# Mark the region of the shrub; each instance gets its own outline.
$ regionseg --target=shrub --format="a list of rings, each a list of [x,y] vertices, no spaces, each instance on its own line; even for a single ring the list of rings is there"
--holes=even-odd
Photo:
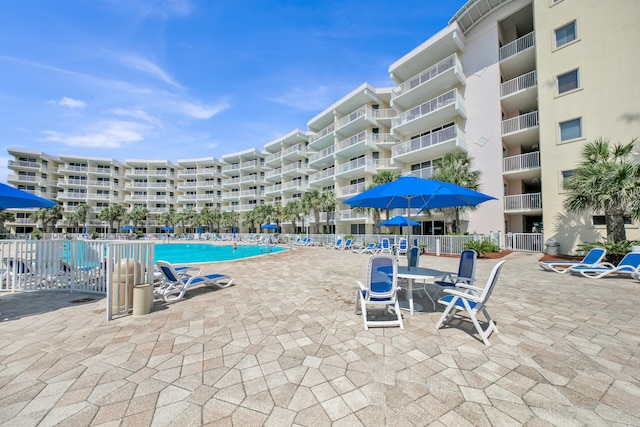
[[[472,249],[477,252],[479,257],[483,257],[488,253],[499,252],[500,248],[495,242],[489,239],[485,239],[481,240],[474,240],[469,242],[465,245],[465,249]]]
[[[43,233],[38,229],[34,229],[31,233],[31,235],[32,239],[37,240],[39,240],[43,238]]]

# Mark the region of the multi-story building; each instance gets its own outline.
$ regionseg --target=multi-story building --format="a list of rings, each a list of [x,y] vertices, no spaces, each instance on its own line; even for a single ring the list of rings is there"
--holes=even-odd
[[[585,142],[602,137],[625,143],[640,135],[639,86],[634,82],[640,73],[638,54],[640,3],[635,0],[598,1],[594,0],[469,0],[443,29],[389,66],[389,75],[396,86],[377,89],[366,82],[308,121],[308,131],[296,129],[266,144],[263,151],[257,148],[222,156],[221,162],[213,158],[171,161],[92,159],[76,156],[53,156],[26,150],[10,149],[10,183],[34,193],[63,202],[66,212],[84,200],[97,212],[106,203],[122,202],[126,207],[145,206],[155,215],[171,207],[200,209],[206,205],[245,213],[257,205],[279,202],[284,205],[310,191],[333,191],[339,205],[325,232],[360,233],[373,231],[373,220],[367,212],[351,209],[342,202],[372,185],[374,176],[384,170],[430,178],[439,159],[450,151],[466,151],[481,176],[481,191],[499,198],[462,214],[460,228],[467,232],[530,232],[544,229],[545,238],[556,238],[563,253],[572,253],[579,242],[596,240],[605,234],[602,213],[569,214],[562,208],[566,193],[562,183],[578,165]],[[441,212],[422,213],[412,234],[440,234],[445,231]],[[18,231],[28,231],[31,225],[26,210],[9,226]],[[640,239],[637,224],[629,221],[628,238]],[[110,176],[95,171],[110,165]],[[285,221],[283,231],[293,231]]]

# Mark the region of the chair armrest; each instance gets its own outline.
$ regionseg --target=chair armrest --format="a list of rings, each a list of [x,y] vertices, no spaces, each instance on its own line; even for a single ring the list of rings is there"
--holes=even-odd
[[[468,289],[469,290],[480,293],[484,289],[476,287],[469,284],[461,283],[457,283],[456,286],[456,288]]]
[[[356,280],[357,287],[362,291],[366,291],[367,289],[361,282]]]
[[[462,292],[458,290],[454,289],[450,289],[446,288],[448,289],[444,289],[444,292],[452,295],[457,296],[463,299],[470,300],[479,303],[482,301],[478,296],[466,292]]]

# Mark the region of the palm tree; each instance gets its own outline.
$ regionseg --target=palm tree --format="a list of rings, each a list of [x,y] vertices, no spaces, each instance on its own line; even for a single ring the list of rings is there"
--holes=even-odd
[[[326,212],[326,230],[328,231],[330,228],[330,222],[331,216],[330,214],[334,212],[336,208],[337,204],[334,191],[326,190],[321,194],[320,201],[321,209]]]
[[[573,213],[578,213],[590,210],[603,212],[605,217],[607,240],[614,242],[626,241],[626,232],[624,222],[625,216],[636,219],[640,218],[640,202],[638,198],[638,189],[640,185],[640,165],[632,161],[631,156],[635,147],[636,139],[625,145],[618,143],[611,146],[609,139],[600,138],[586,144],[583,150],[583,161],[569,178],[565,180],[565,188],[571,193],[563,204],[566,210]]]
[[[75,218],[78,227],[82,224],[86,225],[88,213],[92,212],[92,208],[88,205],[85,203],[80,203],[77,208],[73,215]]]
[[[479,171],[471,169],[472,165],[472,158],[464,151],[451,151],[446,153],[436,164],[433,179],[451,183],[476,191],[479,189],[480,175]],[[443,209],[448,234],[455,232],[459,232],[459,214],[462,209],[473,209],[476,207],[455,207],[451,208]]]
[[[401,176],[398,172],[387,170],[383,170],[378,173],[372,176],[372,178],[374,185],[369,188],[372,188],[379,185],[387,184],[396,180]],[[375,228],[380,221],[380,209],[374,209],[373,213]],[[387,221],[390,217],[390,210],[386,209],[385,212]]]
[[[162,213],[157,216],[157,222],[162,225],[167,226],[175,227],[178,221],[177,213],[174,207],[170,207],[168,211]]]
[[[221,224],[225,227],[235,227],[237,228],[239,226],[240,216],[239,212],[235,211],[224,211],[223,213],[222,211]]]
[[[316,234],[320,233],[319,229],[320,225],[320,214],[322,207],[322,203],[321,196],[318,190],[313,190],[308,192],[303,195],[301,203],[304,212],[307,216],[312,210],[314,214],[316,230]]]
[[[255,226],[256,222],[260,222],[261,220],[257,217],[259,217],[258,207],[256,205],[256,207],[249,211],[244,212],[243,216],[242,217],[242,223],[244,226],[248,226],[250,232],[255,229]]]
[[[121,224],[125,217],[126,213],[126,209],[124,206],[120,205],[114,205],[110,207],[111,212],[110,215],[113,222],[114,220],[117,224],[117,230],[121,229]]]
[[[287,219],[292,221],[293,232],[295,233],[297,228],[297,221],[302,211],[299,200],[294,200],[289,202],[284,206],[283,211],[283,216]]]
[[[15,220],[15,214],[12,213],[5,210],[0,210],[0,229],[4,235],[5,231],[5,223],[11,221]]]
[[[143,222],[145,221],[149,213],[148,209],[141,207],[134,207],[130,212],[125,215],[126,220],[132,223],[136,229]]]
[[[50,209],[43,208],[39,209],[31,215],[31,219],[37,222],[41,222],[42,224],[43,231],[46,232],[49,230],[51,224],[55,225],[63,216],[63,206],[59,204]]]
[[[199,224],[207,227],[207,231],[210,232],[212,231],[213,225],[215,223],[213,211],[208,207],[205,206],[198,214],[196,217]]]

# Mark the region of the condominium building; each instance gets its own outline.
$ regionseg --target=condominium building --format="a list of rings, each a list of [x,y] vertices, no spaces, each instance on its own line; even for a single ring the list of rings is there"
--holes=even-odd
[[[9,183],[63,203],[67,213],[84,200],[97,212],[108,204],[119,203],[129,208],[144,205],[154,216],[173,206],[177,209],[210,207],[243,213],[258,205],[289,202],[300,198],[308,191],[333,191],[339,207],[327,218],[323,212],[321,231],[338,233],[372,233],[374,219],[364,210],[353,210],[342,202],[372,186],[374,176],[384,170],[430,178],[439,159],[449,151],[464,151],[472,160],[472,169],[480,171],[481,191],[497,198],[461,214],[461,232],[525,233],[544,229],[544,237],[557,239],[563,253],[572,253],[579,242],[601,239],[604,232],[602,213],[569,214],[562,208],[566,193],[562,183],[579,164],[584,143],[604,136],[624,143],[640,135],[640,87],[635,81],[639,74],[640,2],[633,0],[470,0],[459,10],[446,27],[390,65],[388,71],[394,86],[377,88],[365,82],[308,121],[306,130],[296,129],[264,145],[264,149],[256,148],[213,158],[171,161],[95,159],[77,156],[57,156],[11,148]],[[421,212],[412,234],[443,234],[444,218],[441,212]],[[22,212],[11,226],[15,231],[29,231],[28,213]],[[636,222],[628,224],[628,238],[640,239]],[[160,225],[151,216],[147,224],[151,232]],[[291,222],[283,222],[284,232],[294,232]]]

